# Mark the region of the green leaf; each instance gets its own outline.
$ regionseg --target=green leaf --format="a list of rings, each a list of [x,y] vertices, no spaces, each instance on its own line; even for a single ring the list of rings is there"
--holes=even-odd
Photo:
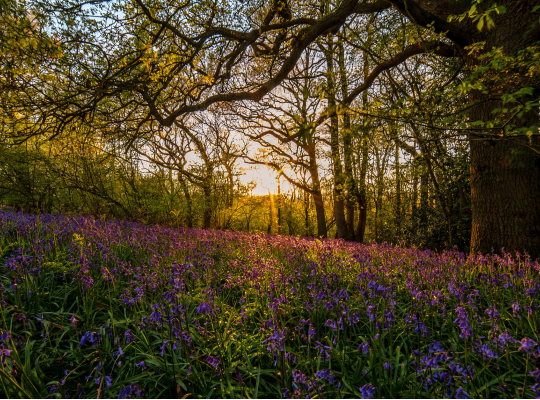
[[[522,88],[514,94],[515,96],[532,95],[533,95],[534,91],[534,88],[532,87],[525,87],[523,88]]]
[[[491,29],[495,27],[495,24],[492,18],[488,15],[486,15],[486,24],[488,29]]]
[[[481,32],[484,25],[484,16],[483,16],[479,18],[479,21],[477,25],[477,29]]]
[[[254,394],[254,398],[257,399],[258,397],[258,393],[260,380],[260,376],[261,370],[260,365],[258,369],[258,374],[257,374],[255,390]]]

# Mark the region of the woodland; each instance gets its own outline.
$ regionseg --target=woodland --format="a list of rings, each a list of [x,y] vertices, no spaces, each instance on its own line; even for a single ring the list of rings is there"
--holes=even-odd
[[[538,128],[540,10],[538,1],[376,0],[266,1],[24,1],[2,0],[0,87],[2,91],[0,143],[0,200],[3,205],[27,212],[69,213],[181,226],[334,238],[363,242],[373,241],[436,249],[456,248],[473,253],[505,250],[540,255],[540,186]],[[264,195],[252,195],[254,183],[243,177],[251,165],[265,166],[286,189]]]
[[[540,0],[317,0],[0,0],[0,398],[540,398],[540,136],[538,130],[540,90]]]

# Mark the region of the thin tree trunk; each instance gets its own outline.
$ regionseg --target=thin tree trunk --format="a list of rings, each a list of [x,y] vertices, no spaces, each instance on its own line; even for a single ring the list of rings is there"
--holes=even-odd
[[[278,193],[276,201],[277,211],[277,235],[281,235],[282,214],[282,204],[280,179],[280,175],[278,174],[277,182],[278,186]]]
[[[324,207],[324,203],[322,195],[319,175],[314,142],[304,148],[308,154],[309,160],[309,170],[312,181],[312,195],[315,205],[317,224],[317,236],[321,238],[327,238],[327,233],[326,220]]]
[[[425,160],[422,160],[421,163],[420,187],[420,197],[421,213],[425,218],[429,204],[428,199],[429,195],[429,191],[428,187],[429,183],[429,175],[426,164]]]
[[[413,223],[416,224],[418,217],[418,190],[419,180],[418,169],[415,161],[412,166],[413,182],[413,192],[412,197],[411,216]]]
[[[346,193],[346,222],[349,235],[349,239],[355,240],[355,231],[354,226],[355,212],[355,208],[358,197],[358,186],[354,178],[352,160],[353,156],[352,137],[350,115],[346,110],[343,115],[342,133],[343,137],[344,165],[344,173]],[[345,67],[344,49],[341,37],[338,41],[339,56],[338,60],[341,84],[342,99],[349,97],[347,75]]]
[[[421,149],[423,161],[436,192],[439,203],[446,221],[449,234],[449,247],[452,247],[453,243],[452,214],[451,205],[453,201],[449,200],[450,205],[448,205],[445,197],[441,190],[436,176],[433,167],[431,159],[431,155],[428,148],[424,142],[417,127],[413,124],[411,124],[415,137]]]
[[[376,199],[375,203],[376,207],[375,222],[375,240],[379,241],[382,234],[381,229],[379,229],[380,223],[380,216],[382,209],[382,203],[384,191],[384,174],[385,164],[384,155],[382,161],[377,151],[376,169],[377,167],[376,186],[377,189],[376,194]]]
[[[460,210],[462,214],[464,212],[470,216],[472,215],[470,204],[468,200],[467,199],[466,194],[462,186],[458,186],[460,197]]]
[[[269,189],[268,190],[269,195],[270,215],[269,234],[279,234],[279,228],[277,220],[277,216],[275,200]]]
[[[212,194],[212,187],[210,182],[205,182],[203,189],[204,199],[203,222],[203,228],[207,229],[211,228],[212,215],[213,209],[212,205],[213,201]]]
[[[395,219],[396,239],[400,240],[399,239],[401,235],[401,180],[400,161],[399,157],[400,157],[399,147],[396,143],[395,150],[395,165],[396,187],[396,200]]]
[[[309,220],[309,198],[310,200],[309,194],[305,189],[304,191],[304,215],[305,235],[307,236],[311,236]]]
[[[332,113],[330,120],[330,132],[331,150],[334,178],[334,213],[337,231],[336,233],[338,238],[344,238],[348,237],[347,225],[345,217],[344,194],[344,189],[345,185],[341,160],[339,134],[339,121],[337,113]],[[332,34],[328,34],[328,47],[323,49],[326,58],[327,68],[326,78],[327,82],[326,95],[329,109],[336,109],[335,86],[333,62],[333,58],[334,42]]]
[[[358,242],[364,242],[367,219],[367,192],[366,181],[368,165],[369,147],[369,121],[367,116],[365,116],[363,122],[361,142],[361,166],[359,176],[359,183],[358,181],[359,188],[357,197],[358,201],[359,215],[356,236]],[[364,52],[364,60],[363,71],[364,78],[365,80],[369,73],[369,62],[366,54]],[[362,101],[363,107],[367,107],[368,96],[366,90],[362,95]]]
[[[233,206],[234,198],[234,176],[232,168],[232,166],[226,166],[228,165],[224,166],[226,167],[228,178],[228,182],[229,184],[227,190],[226,189],[227,195],[227,199],[226,203],[228,207],[232,207]]]
[[[178,174],[178,181],[179,181],[186,200],[186,224],[188,228],[193,228],[193,209],[192,198],[185,180],[182,176],[180,172]]]
[[[327,238],[327,231],[324,204],[322,194],[319,190],[318,192],[312,195],[314,200],[316,213],[318,237],[321,238]]]
[[[358,202],[359,212],[357,224],[357,235],[356,237],[357,241],[363,243],[365,234],[367,219],[367,201],[366,190],[359,190],[358,197]]]

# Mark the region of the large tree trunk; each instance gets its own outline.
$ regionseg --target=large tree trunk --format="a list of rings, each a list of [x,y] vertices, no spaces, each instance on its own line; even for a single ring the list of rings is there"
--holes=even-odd
[[[540,162],[538,154],[529,148],[539,145],[538,128],[539,111],[537,107],[519,118],[509,118],[497,122],[495,126],[535,127],[530,142],[498,137],[503,129],[470,132],[470,176],[472,216],[471,253],[497,251],[504,247],[506,251],[528,252],[533,257],[540,257]],[[478,20],[468,16],[453,23],[448,23],[448,16],[467,13],[471,2],[419,0],[391,0],[391,4],[414,23],[424,26],[432,25],[435,32],[444,33],[462,49],[473,44],[483,44],[483,51],[470,50],[460,51],[470,70],[489,61],[479,57],[494,49],[501,49],[504,56],[515,56],[518,51],[526,49],[539,39],[540,29],[537,13],[532,9],[540,4],[538,0],[499,0],[497,5],[506,9],[499,15],[491,13],[496,27],[489,29],[485,23],[482,30],[477,29]],[[469,113],[470,121],[492,121],[495,117],[493,111],[504,104],[496,99],[506,93],[516,93],[520,88],[535,87],[537,97],[540,92],[540,80],[537,72],[531,70],[525,71],[501,65],[502,69],[487,71],[481,78],[484,89],[470,95],[471,105],[478,100],[479,106],[471,107]],[[476,14],[485,18],[487,10],[494,2],[477,3]],[[510,109],[519,104],[514,102],[504,105]]]
[[[538,156],[525,146],[518,145],[509,141],[500,141],[493,144],[471,139],[471,201],[473,221],[472,225],[471,252],[489,252],[492,248],[497,251],[503,247],[508,251],[527,251],[531,256],[536,257],[540,255],[540,161]]]
[[[334,215],[336,223],[336,238],[347,238],[348,234],[347,225],[345,215],[345,201],[343,197],[343,193],[335,187],[334,190]]]
[[[528,252],[533,257],[540,257],[540,157],[527,147],[510,141],[498,141],[491,143],[478,140],[471,140],[471,167],[470,171],[472,220],[471,253],[497,251],[504,247],[506,251]],[[475,120],[491,118],[491,110],[477,110],[471,113],[471,118]],[[528,116],[531,123],[533,118],[539,116]]]
[[[538,146],[540,142],[538,136],[533,136],[530,140],[495,140],[480,136],[470,135],[471,162],[470,173],[472,218],[471,253],[497,251],[503,248],[507,251],[527,252],[534,257],[540,257],[540,156],[530,149],[530,145]],[[506,6],[507,11],[495,20],[496,28],[484,32],[478,40],[486,41],[485,50],[489,51],[494,47],[503,47],[504,54],[508,56],[524,49],[537,39],[538,28],[526,37],[524,33],[538,17],[532,11],[535,1],[512,2],[508,0],[501,3]],[[488,96],[497,97],[505,93],[512,93],[523,87],[536,87],[536,97],[540,91],[539,81],[531,79],[519,71],[509,71],[513,74],[502,81],[488,78],[487,86],[490,92],[488,95],[476,92],[471,95],[471,101],[484,101],[480,105],[472,108],[469,115],[471,121],[489,121],[494,119],[493,109],[504,106],[501,101],[487,101]],[[538,126],[539,116],[537,107],[520,118],[513,118],[509,123],[518,127],[527,127]],[[469,56],[467,63],[472,67],[484,61]]]

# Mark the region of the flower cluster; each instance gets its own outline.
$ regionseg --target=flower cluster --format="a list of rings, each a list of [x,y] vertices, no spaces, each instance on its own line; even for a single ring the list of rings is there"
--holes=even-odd
[[[538,333],[540,281],[540,263],[522,255],[468,255],[455,251],[438,252],[376,244],[193,229],[181,229],[63,215],[29,215],[0,211],[0,369],[10,397],[96,397],[106,391],[108,397],[131,398],[144,396],[180,398],[188,394],[201,397],[379,397],[539,397],[540,350]]]

